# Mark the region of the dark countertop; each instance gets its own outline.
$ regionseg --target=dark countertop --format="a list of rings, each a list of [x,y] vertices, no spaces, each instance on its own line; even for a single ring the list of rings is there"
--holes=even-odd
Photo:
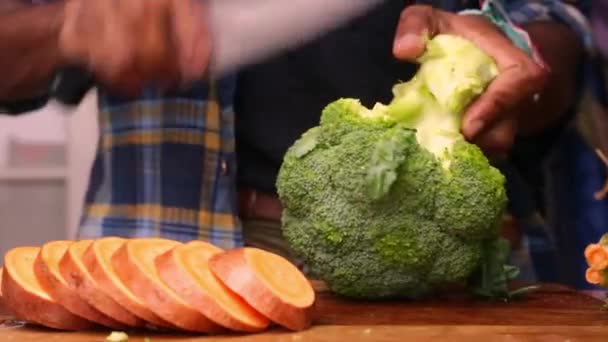
[[[318,296],[314,326],[310,330],[294,333],[277,328],[261,334],[215,336],[173,335],[146,333],[130,333],[129,342],[144,341],[144,337],[149,337],[151,342],[188,341],[273,341],[405,341],[425,341],[430,340],[469,341],[473,338],[488,341],[608,341],[608,312],[601,309],[603,302],[585,293],[577,292],[563,286],[547,284],[524,300],[507,303],[473,301],[462,295],[452,295],[423,302],[383,302],[369,303],[346,301],[335,297],[321,286],[317,286]],[[110,330],[95,332],[62,332],[26,326],[12,326],[8,324],[0,325],[0,342],[9,341],[27,342],[32,341],[58,342],[87,341],[104,341]],[[4,319],[10,319],[5,310]]]

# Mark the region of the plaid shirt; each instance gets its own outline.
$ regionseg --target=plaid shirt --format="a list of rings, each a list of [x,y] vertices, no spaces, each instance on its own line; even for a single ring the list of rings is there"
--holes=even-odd
[[[174,94],[162,94],[149,89],[141,98],[134,101],[126,101],[112,96],[100,89],[99,114],[100,138],[96,158],[93,165],[80,232],[80,237],[117,236],[139,237],[146,236],[158,236],[185,241],[195,239],[207,240],[216,245],[226,248],[242,245],[243,240],[235,210],[235,194],[234,115],[231,101],[234,90],[234,77],[218,81],[212,88],[206,82],[200,82],[190,89]]]
[[[112,235],[129,237],[138,236],[160,236],[185,241],[195,239],[207,240],[226,249],[243,244],[243,237],[236,211],[235,166],[232,99],[235,83],[234,76],[221,81],[213,88],[202,82],[187,91],[174,94],[163,94],[150,90],[136,101],[125,101],[111,96],[102,90],[99,94],[99,111],[100,139],[88,189],[80,233],[80,238]],[[504,1],[515,23],[522,24],[539,19],[559,20],[571,26],[580,36],[588,48],[592,48],[586,21],[582,14],[586,9],[587,1],[546,1]],[[418,1],[453,11],[478,7],[478,1],[439,0],[435,1]]]

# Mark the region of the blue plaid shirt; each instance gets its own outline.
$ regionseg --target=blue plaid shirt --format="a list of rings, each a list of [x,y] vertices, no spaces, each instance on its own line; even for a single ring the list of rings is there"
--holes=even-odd
[[[201,82],[188,90],[170,94],[162,94],[150,89],[140,99],[127,101],[113,96],[101,89],[99,95],[99,112],[100,138],[94,164],[92,168],[79,238],[91,238],[110,235],[130,237],[161,236],[183,241],[195,239],[207,240],[226,249],[242,245],[243,238],[236,210],[235,192],[234,117],[232,102],[236,78],[229,77],[213,85]],[[593,47],[584,14],[590,1],[508,1],[503,1],[515,23],[522,24],[541,19],[559,20],[575,30],[590,51]],[[453,11],[479,7],[477,1],[439,0],[435,1],[418,1]]]
[[[101,89],[99,95],[99,116],[100,136],[96,157],[93,165],[83,218],[79,234],[83,239],[109,235],[132,237],[159,236],[179,240],[202,239],[225,248],[241,245],[242,239],[235,208],[235,193],[234,116],[232,104],[235,83],[233,76],[212,84],[200,82],[187,91],[171,94],[162,94],[150,89],[138,100],[124,100],[113,96]]]

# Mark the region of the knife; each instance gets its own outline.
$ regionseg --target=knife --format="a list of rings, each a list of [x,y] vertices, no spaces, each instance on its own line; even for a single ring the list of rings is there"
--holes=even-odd
[[[293,49],[345,24],[380,5],[385,0],[209,0],[209,20],[213,49],[211,57],[210,74],[215,78],[234,72],[243,67],[260,62],[288,50]]]

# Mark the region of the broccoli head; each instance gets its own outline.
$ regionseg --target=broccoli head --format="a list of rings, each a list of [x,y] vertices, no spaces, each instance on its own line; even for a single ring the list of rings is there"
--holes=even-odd
[[[305,262],[313,275],[325,281],[335,293],[354,298],[379,299],[393,297],[417,298],[447,284],[466,282],[480,265],[485,244],[497,239],[499,224],[506,206],[505,178],[489,161],[478,147],[466,141],[460,131],[463,112],[468,104],[479,95],[498,73],[494,61],[467,40],[454,36],[440,35],[428,41],[418,72],[410,81],[394,85],[394,99],[388,104],[378,103],[370,109],[362,105],[357,99],[343,98],[328,104],[321,113],[320,124],[307,131],[288,149],[277,178],[277,190],[284,208],[282,222],[284,236],[291,247]]]

